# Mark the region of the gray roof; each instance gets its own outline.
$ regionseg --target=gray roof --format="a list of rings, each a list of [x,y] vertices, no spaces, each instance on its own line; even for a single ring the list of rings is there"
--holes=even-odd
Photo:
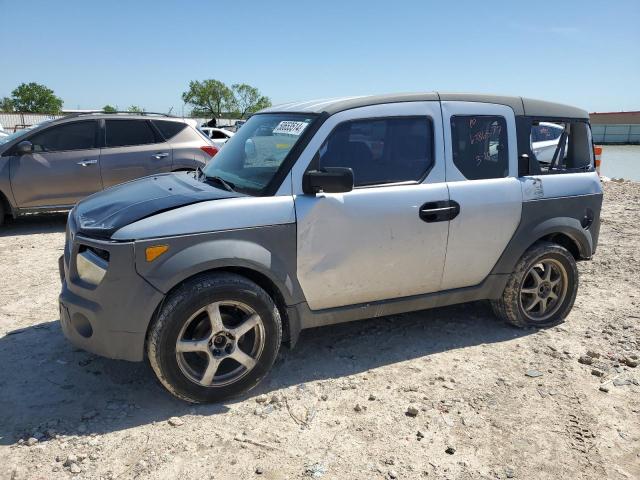
[[[373,105],[389,103],[421,101],[461,101],[491,103],[505,105],[511,107],[516,115],[539,116],[547,117],[588,119],[589,115],[587,111],[574,107],[561,104],[519,97],[481,94],[453,93],[425,92],[427,93],[409,93],[361,96],[321,99],[303,102],[295,102],[278,105],[263,110],[259,113],[284,112],[322,113],[332,114],[349,109]]]

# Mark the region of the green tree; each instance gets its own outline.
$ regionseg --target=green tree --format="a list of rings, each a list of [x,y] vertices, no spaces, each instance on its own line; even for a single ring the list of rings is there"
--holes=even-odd
[[[108,104],[104,106],[102,110],[105,113],[113,113],[117,112],[117,107],[115,107],[109,104]]]
[[[4,112],[9,113],[14,111],[14,105],[12,99],[8,97],[4,97],[0,99],[0,112]]]
[[[272,105],[271,100],[267,97],[262,95],[258,89],[247,84],[235,84],[231,87],[234,97],[233,105],[234,107],[234,112],[241,118],[245,118],[247,115],[268,107]]]
[[[33,82],[29,83],[23,83],[11,92],[14,112],[15,111],[22,112],[41,113],[54,114],[60,113],[63,103],[62,99],[56,96],[52,90],[43,85]]]
[[[220,117],[223,112],[227,112],[233,109],[234,99],[233,92],[223,82],[213,79],[201,81],[190,81],[188,90],[181,95],[184,102],[194,107],[191,114],[209,117]]]
[[[135,105],[131,105],[128,109],[128,112],[135,113],[143,113],[145,109]]]

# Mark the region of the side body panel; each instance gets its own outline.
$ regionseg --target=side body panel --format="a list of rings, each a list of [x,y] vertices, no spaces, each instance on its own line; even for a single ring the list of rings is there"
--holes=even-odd
[[[543,199],[524,202],[523,206],[522,221],[504,252],[492,270],[493,274],[506,274],[511,273],[516,262],[532,244],[544,237],[551,237],[561,234],[569,238],[578,247],[578,255],[580,259],[590,259],[596,250],[600,225],[599,215],[602,202],[602,194],[578,195],[580,196]],[[583,225],[584,219],[590,211],[594,216],[586,229]]]
[[[447,255],[441,289],[445,290],[476,285],[485,279],[509,242],[519,224],[521,215],[522,194],[521,185],[517,178],[517,140],[514,111],[509,107],[501,105],[454,101],[442,101],[442,105],[445,145],[446,169],[446,177],[451,200],[460,203],[460,214],[450,222]],[[507,140],[509,159],[509,172],[508,177],[482,180],[467,180],[454,164],[452,147],[451,118],[455,115],[497,115],[505,118],[507,126]]]
[[[528,201],[553,198],[570,197],[582,195],[602,194],[602,186],[598,175],[595,171],[593,172],[556,174],[546,175],[532,175],[520,177],[523,191],[523,201]]]
[[[353,109],[338,113],[328,118],[302,153],[292,172],[298,230],[297,235],[297,276],[311,310],[318,310],[432,292],[439,290],[447,243],[448,221],[427,223],[420,219],[420,207],[427,202],[448,201],[449,197],[444,181],[442,137],[439,102],[410,102],[399,104],[389,104]],[[434,124],[434,165],[424,181],[402,184],[359,187],[347,193],[306,195],[302,192],[302,175],[320,146],[334,128],[342,122],[357,119],[396,117],[403,116],[429,116]]]
[[[199,148],[208,144],[206,140],[190,125],[176,135],[168,140],[173,152],[172,157],[172,170],[194,169],[198,167],[204,167],[211,157]]]
[[[600,230],[600,214],[603,197],[601,184],[597,173],[592,172],[520,177],[523,194],[522,220],[505,251],[493,269],[492,273],[510,273],[515,263],[525,251],[536,241],[544,237],[559,234],[568,236],[578,248],[579,259],[590,259],[595,252]]]
[[[171,172],[172,166],[172,149],[170,144],[164,141],[159,143],[143,145],[102,148],[100,152],[100,168],[105,188],[141,177],[159,173]]]
[[[10,162],[11,184],[17,208],[32,208],[62,206],[71,206],[81,199],[102,189],[99,160],[101,150],[97,149],[50,152],[36,152],[27,155],[6,157]]]
[[[0,193],[5,197],[8,202],[11,209],[14,209],[16,205],[11,186],[11,176],[10,171],[11,161],[10,163],[11,156],[4,156],[0,155]],[[8,212],[4,212],[7,214],[11,213],[10,209]]]
[[[522,208],[522,195],[519,181],[515,178],[510,177],[502,179],[479,180],[449,183],[450,198],[460,204],[460,214],[450,222],[447,255],[442,284],[442,290],[476,285],[486,278],[511,239],[520,221]]]

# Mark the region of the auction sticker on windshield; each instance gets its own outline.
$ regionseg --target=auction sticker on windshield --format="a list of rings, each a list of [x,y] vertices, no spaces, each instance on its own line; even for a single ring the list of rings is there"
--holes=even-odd
[[[282,121],[273,129],[273,134],[286,134],[298,136],[301,135],[304,130],[308,125],[308,122],[302,121]]]

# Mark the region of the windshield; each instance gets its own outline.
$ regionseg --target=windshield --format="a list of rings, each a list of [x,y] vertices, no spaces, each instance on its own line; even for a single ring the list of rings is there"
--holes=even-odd
[[[301,137],[303,133],[316,117],[308,114],[286,114],[258,114],[250,118],[235,135],[230,138],[219,152],[207,165],[203,170],[204,174],[208,177],[218,177],[232,186],[235,190],[253,195],[260,195],[271,181],[279,170],[288,154]]]

